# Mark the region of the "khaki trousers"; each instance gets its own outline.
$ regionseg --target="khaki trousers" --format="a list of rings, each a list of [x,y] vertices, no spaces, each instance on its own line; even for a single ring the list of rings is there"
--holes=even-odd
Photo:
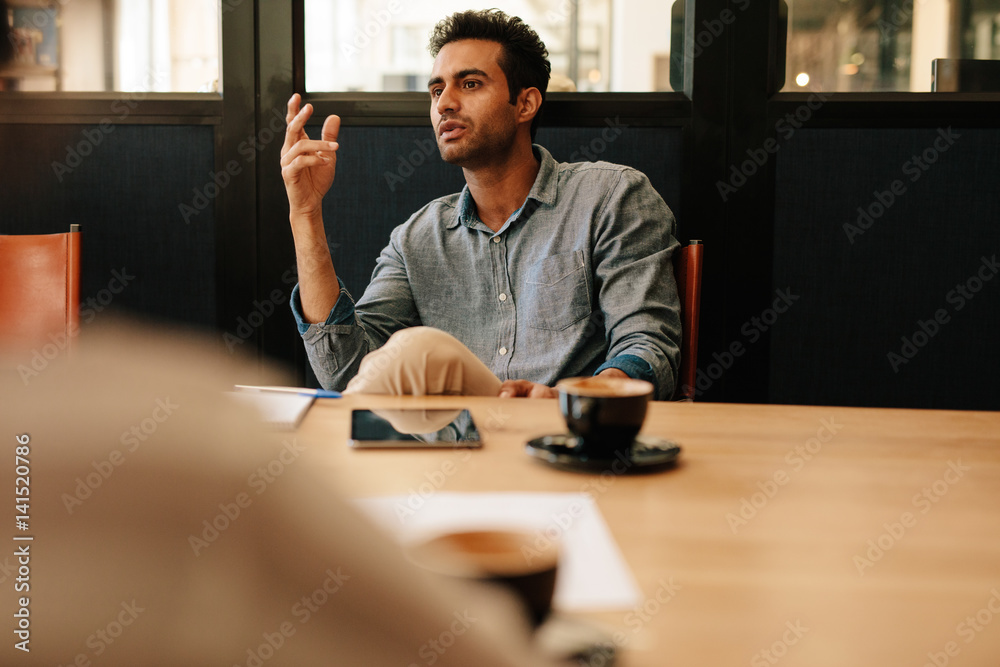
[[[357,375],[350,381],[344,393],[403,395],[462,395],[497,396],[502,383],[477,356],[456,338],[445,332],[431,327],[421,326],[403,329],[392,335],[384,346],[366,355],[362,361]]]

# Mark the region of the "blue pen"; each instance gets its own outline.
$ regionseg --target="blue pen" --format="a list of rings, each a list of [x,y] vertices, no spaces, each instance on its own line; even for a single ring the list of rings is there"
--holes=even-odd
[[[271,386],[234,385],[237,390],[261,392],[292,393],[300,395],[313,396],[320,398],[341,398],[341,393],[333,390],[302,388],[296,387]]]
[[[306,392],[300,392],[300,395],[313,395],[319,398],[341,398],[341,393],[336,391],[330,390],[320,389],[316,389]]]

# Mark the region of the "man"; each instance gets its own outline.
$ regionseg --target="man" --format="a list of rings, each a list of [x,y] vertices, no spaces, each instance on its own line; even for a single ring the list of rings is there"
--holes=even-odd
[[[320,140],[310,140],[303,129],[313,110],[295,95],[290,98],[281,164],[288,198],[300,280],[291,302],[312,366],[323,386],[372,393],[454,393],[541,397],[555,396],[551,385],[563,377],[595,374],[646,379],[654,384],[658,399],[673,394],[679,358],[680,318],[670,255],[676,250],[673,215],[642,173],[609,163],[558,164],[543,147],[532,144],[550,73],[546,49],[533,31],[518,18],[488,10],[460,12],[437,24],[428,49],[435,58],[429,85],[431,122],[442,159],[462,167],[467,184],[461,193],[434,200],[393,231],[379,258],[370,285],[356,305],[337,278],[326,243],[321,200],[334,181],[340,118],[327,117]]]

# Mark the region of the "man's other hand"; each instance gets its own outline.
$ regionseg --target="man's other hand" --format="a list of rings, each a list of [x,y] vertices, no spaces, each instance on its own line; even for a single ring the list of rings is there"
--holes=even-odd
[[[502,398],[520,397],[535,398],[554,398],[558,397],[558,393],[554,388],[525,380],[508,380],[503,382],[497,395]]]

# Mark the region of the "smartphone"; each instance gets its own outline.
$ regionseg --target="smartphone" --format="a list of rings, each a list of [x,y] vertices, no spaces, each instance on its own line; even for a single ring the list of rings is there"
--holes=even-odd
[[[384,409],[370,410],[354,409],[351,415],[351,434],[347,444],[355,449],[376,448],[480,448],[482,444],[479,433],[471,414],[467,409]]]

